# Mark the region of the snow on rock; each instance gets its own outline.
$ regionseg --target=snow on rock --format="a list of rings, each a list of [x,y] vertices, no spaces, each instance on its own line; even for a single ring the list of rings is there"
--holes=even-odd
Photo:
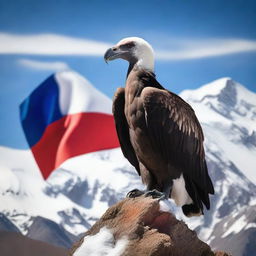
[[[128,243],[128,242],[127,238],[123,238],[116,241],[115,240],[112,231],[106,228],[107,227],[102,227],[98,233],[94,235],[88,236],[85,237],[82,244],[81,245],[76,251],[73,255],[76,256],[119,256],[123,255],[124,250]]]
[[[246,216],[242,215],[244,216],[242,216],[232,225],[231,225],[221,237],[224,238],[231,234],[232,233],[238,233],[243,229],[245,228],[247,223]]]
[[[160,206],[160,211],[165,212],[171,212],[175,211],[175,208],[177,207],[174,206],[175,204],[173,200],[171,199],[167,200],[161,200],[159,204]]]

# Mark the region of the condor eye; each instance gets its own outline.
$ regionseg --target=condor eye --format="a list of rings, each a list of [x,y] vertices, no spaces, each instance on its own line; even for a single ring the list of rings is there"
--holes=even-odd
[[[132,48],[134,45],[134,43],[132,42],[128,43],[125,45],[129,48]]]
[[[135,46],[134,42],[130,42],[120,45],[120,48],[126,50],[131,48]]]

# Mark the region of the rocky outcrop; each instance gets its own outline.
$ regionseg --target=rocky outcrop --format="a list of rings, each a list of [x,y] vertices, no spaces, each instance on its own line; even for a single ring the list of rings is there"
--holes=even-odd
[[[199,240],[195,231],[190,230],[184,222],[177,220],[173,214],[169,210],[168,201],[160,201],[151,197],[146,197],[143,195],[135,198],[127,198],[121,201],[107,210],[100,220],[95,223],[90,230],[86,232],[84,236],[78,243],[74,245],[70,254],[74,256],[105,255],[142,256],[166,256],[170,255],[175,256],[212,256],[216,255],[220,256],[229,256],[227,254],[219,252],[215,254],[207,244]],[[105,251],[100,251],[101,247]],[[111,255],[111,250],[113,250]]]

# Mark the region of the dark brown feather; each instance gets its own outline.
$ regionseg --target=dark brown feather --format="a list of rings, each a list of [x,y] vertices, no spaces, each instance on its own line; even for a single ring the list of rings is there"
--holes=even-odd
[[[128,160],[136,169],[140,176],[140,172],[139,163],[132,145],[130,141],[129,130],[129,129],[126,118],[124,112],[125,105],[124,88],[118,88],[114,96],[112,110],[114,116],[117,134],[118,136],[122,151],[124,155]]]
[[[214,194],[213,186],[209,177],[207,167],[205,160],[205,155],[203,145],[203,141],[204,139],[202,130],[193,110],[188,104],[177,95],[166,90],[148,87],[143,90],[141,96],[143,99],[146,116],[147,128],[150,139],[152,143],[162,155],[164,159],[167,163],[170,162],[178,169],[180,169],[186,182],[186,188],[192,199],[202,208],[201,199],[209,210],[210,205],[208,193]]]

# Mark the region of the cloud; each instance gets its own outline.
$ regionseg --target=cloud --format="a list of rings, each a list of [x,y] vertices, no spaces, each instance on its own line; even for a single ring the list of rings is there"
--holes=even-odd
[[[0,33],[0,54],[13,54],[46,55],[66,55],[89,56],[103,56],[104,52],[112,45],[104,42],[78,38],[54,34],[21,35],[4,33]],[[220,38],[209,38],[207,39],[173,39],[165,40],[165,47],[162,47],[156,51],[156,58],[160,60],[171,61],[206,58],[233,54],[252,51],[256,51],[256,41],[252,40],[231,38],[224,39]],[[157,48],[157,41],[154,47]]]
[[[60,71],[69,69],[69,66],[64,62],[49,62],[39,61],[27,59],[20,59],[19,61],[18,59],[18,64],[19,64],[25,67],[36,70],[45,70],[56,71]]]
[[[176,50],[162,50],[156,51],[156,58],[162,60],[170,61],[177,60],[198,59],[205,58],[214,57],[232,54],[252,51],[256,51],[256,41],[252,40],[238,39],[213,39],[191,40],[187,40],[183,39],[185,40],[176,41],[175,44],[179,48]]]
[[[4,33],[0,33],[0,54],[18,54],[41,55],[79,55],[98,56],[102,56],[106,50],[111,46],[106,43],[85,39],[77,38],[54,34],[48,34],[26,35],[20,35]]]

